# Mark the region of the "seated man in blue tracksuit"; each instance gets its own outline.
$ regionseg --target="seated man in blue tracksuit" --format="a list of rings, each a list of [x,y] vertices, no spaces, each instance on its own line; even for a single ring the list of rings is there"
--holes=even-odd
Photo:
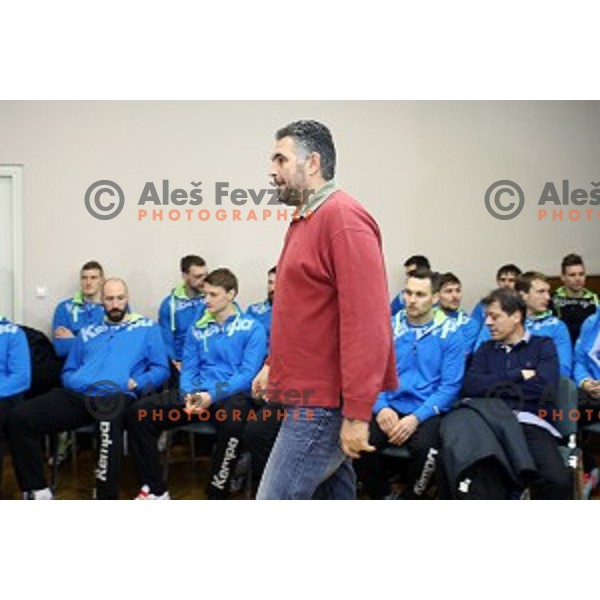
[[[522,298],[513,292],[505,289],[497,289],[481,301],[486,308],[486,324],[489,328],[492,339],[482,344],[474,354],[464,380],[462,395],[474,398],[498,398],[510,407],[522,428],[529,451],[538,472],[530,482],[531,496],[538,499],[567,499],[571,497],[570,475],[558,450],[558,442],[561,436],[552,423],[553,398],[557,392],[560,374],[558,358],[555,345],[549,337],[533,335],[525,329],[526,306]],[[470,482],[476,486],[478,482]]]
[[[434,319],[433,307],[439,296],[434,291],[434,274],[426,270],[416,270],[409,275],[404,292],[406,309],[396,314],[392,319],[398,374],[401,386],[395,391],[381,393],[375,404],[370,429],[370,444],[379,449],[389,445],[408,446],[412,452],[407,485],[400,497],[408,499],[421,498],[431,481],[436,468],[439,449],[439,430],[441,415],[450,410],[462,385],[465,363],[462,337],[457,332],[457,324],[439,311]],[[374,453],[364,453],[356,465],[366,492],[371,498],[382,498],[389,494],[389,484],[381,466],[380,457]]]
[[[514,290],[515,288],[517,277],[522,273],[521,269],[514,264],[510,263],[501,266],[496,273],[496,283],[498,288]],[[480,331],[483,327],[486,318],[485,307],[481,301],[474,307],[470,317],[478,324]]]
[[[530,271],[518,276],[516,284],[515,291],[525,302],[527,313],[524,327],[533,335],[550,337],[554,342],[559,357],[560,376],[570,378],[572,374],[573,356],[571,341],[567,326],[549,310],[550,300],[550,286],[545,275],[538,272]],[[492,339],[489,327],[484,327],[479,334],[476,342],[475,349],[479,348],[483,342]]]
[[[60,302],[55,309],[52,326],[52,338],[57,355],[65,360],[75,342],[75,338],[81,329],[90,325],[96,325],[101,323],[105,314],[101,299],[101,290],[104,278],[103,268],[97,261],[93,260],[85,263],[82,267],[80,273],[81,289],[72,297]]]
[[[403,265],[405,270],[405,275],[408,276],[413,271],[418,269],[425,270],[429,270],[431,269],[429,260],[424,255],[413,255],[406,260]],[[392,316],[401,310],[405,308],[404,302],[403,291],[400,291],[393,299],[390,306]]]
[[[17,326],[4,317],[0,317],[0,435],[4,434],[9,413],[23,398],[24,392],[28,390],[31,384],[31,363],[29,349],[25,333]]]
[[[600,310],[586,319],[583,324],[575,347],[574,380],[580,391],[579,404],[581,415],[581,421],[587,423],[600,421]]]
[[[273,446],[277,437],[281,424],[281,420],[277,418],[277,412],[272,410],[272,405],[262,400],[253,399],[258,410],[257,419],[248,422],[243,432],[243,447],[250,453],[253,477],[256,482],[260,481]],[[268,270],[267,297],[265,301],[248,306],[247,313],[258,320],[265,328],[267,332],[267,353],[269,345],[273,302],[275,298],[276,272],[275,266]]]
[[[19,405],[11,413],[9,419],[10,442],[18,482],[26,497],[32,499],[50,499],[54,496],[46,485],[41,452],[41,439],[44,434],[74,429],[95,422],[99,422],[99,452],[96,473],[96,498],[101,499],[117,499],[122,441],[122,426],[125,410],[137,397],[162,385],[168,377],[169,371],[167,354],[158,327],[154,322],[139,315],[128,313],[128,293],[125,281],[111,277],[105,281],[102,290],[105,318],[102,324],[85,327],[79,332],[63,369],[62,379],[64,388],[57,389]]]
[[[579,425],[586,425],[600,421],[600,311],[590,316],[583,322],[578,339],[575,346],[575,352],[573,376],[578,389],[578,395]],[[584,438],[583,466],[585,474],[589,475],[596,467],[595,460],[587,450],[585,436]]]
[[[267,333],[267,342],[269,341],[272,315],[272,307],[275,295],[276,275],[276,267],[274,266],[268,271],[267,292],[267,300],[249,305],[246,312],[260,322],[264,326]]]
[[[457,276],[450,272],[447,272],[436,277],[436,287],[439,297],[439,302],[434,312],[441,311],[444,315],[453,320],[459,329],[464,341],[465,352],[468,356],[472,352],[479,333],[479,326],[477,322],[469,317],[466,312],[461,306],[462,298],[462,285]]]
[[[163,477],[156,443],[163,430],[190,423],[209,420],[217,427],[217,438],[209,476],[208,499],[220,499],[228,497],[231,477],[240,454],[242,432],[251,406],[249,400],[252,381],[262,366],[266,356],[266,331],[260,323],[240,310],[234,301],[238,291],[238,280],[230,270],[221,268],[213,271],[207,276],[204,284],[206,309],[204,313],[188,331],[184,347],[179,394],[167,393],[160,398],[143,400],[130,410],[128,417],[132,455],[141,489],[137,499],[170,499]]]
[[[203,314],[205,306],[203,291],[204,281],[208,272],[205,260],[197,255],[188,255],[181,258],[180,265],[182,280],[160,304],[158,320],[171,363],[175,373],[180,372],[184,344],[188,328]]]

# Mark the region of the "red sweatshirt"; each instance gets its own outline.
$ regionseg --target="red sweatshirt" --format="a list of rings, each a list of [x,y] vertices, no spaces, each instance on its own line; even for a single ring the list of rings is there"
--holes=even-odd
[[[358,202],[342,191],[336,190],[314,213],[290,224],[277,267],[277,287],[273,310],[269,361],[270,369],[268,398],[272,401],[292,405],[337,408],[341,405],[344,417],[369,421],[373,405],[380,391],[398,389],[388,292],[379,228],[374,220]]]

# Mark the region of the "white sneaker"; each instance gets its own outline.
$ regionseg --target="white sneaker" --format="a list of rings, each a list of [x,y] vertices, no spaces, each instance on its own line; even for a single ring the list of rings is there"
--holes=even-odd
[[[139,493],[134,499],[137,500],[169,500],[171,499],[168,491],[165,491],[162,495],[158,496],[150,492],[150,489],[148,485],[143,485]]]
[[[54,500],[54,496],[52,492],[49,488],[43,488],[45,489],[31,491],[22,493],[25,500]]]

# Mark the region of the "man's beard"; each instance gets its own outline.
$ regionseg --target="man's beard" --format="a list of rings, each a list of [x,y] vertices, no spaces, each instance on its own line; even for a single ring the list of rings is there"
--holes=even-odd
[[[273,291],[269,292],[268,293],[268,302],[272,304],[274,299],[275,292]]]
[[[106,312],[106,313],[108,320],[114,323],[118,323],[122,321],[126,313],[126,309],[113,309],[111,310]]]
[[[302,202],[302,195],[300,191],[296,189],[292,189],[285,187],[279,191],[277,199],[281,203],[282,203],[288,206],[300,206]]]

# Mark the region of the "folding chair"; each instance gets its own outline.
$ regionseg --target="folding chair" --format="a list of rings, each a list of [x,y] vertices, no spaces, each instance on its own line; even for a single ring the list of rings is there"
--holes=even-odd
[[[51,483],[50,487],[53,493],[56,494],[59,468],[58,453],[58,434],[55,433],[50,436],[50,443],[52,458]],[[94,440],[98,431],[98,427],[97,423],[88,424],[71,431],[70,434],[72,437],[72,449],[73,457],[75,457],[77,452],[76,442],[78,434],[83,434],[92,435]]]
[[[562,436],[562,444],[558,447],[561,455],[572,474],[573,488],[573,495],[575,499],[582,499],[581,480],[582,472],[581,451],[578,445],[578,425],[575,417],[578,406],[578,392],[575,383],[569,378],[561,377],[555,400],[556,418],[553,418],[553,424]]]
[[[187,424],[166,431],[167,435],[163,468],[163,479],[166,483],[168,480],[173,438],[174,434],[181,431],[189,433],[191,467],[193,476],[195,472],[194,464],[196,459],[196,454],[195,435],[202,435],[215,437],[217,433],[217,429],[212,423],[205,421],[198,421],[196,422]],[[243,487],[245,497],[248,499],[252,498],[252,471],[249,459],[249,453],[242,453],[238,459],[237,467],[231,479],[244,476],[245,480]]]

